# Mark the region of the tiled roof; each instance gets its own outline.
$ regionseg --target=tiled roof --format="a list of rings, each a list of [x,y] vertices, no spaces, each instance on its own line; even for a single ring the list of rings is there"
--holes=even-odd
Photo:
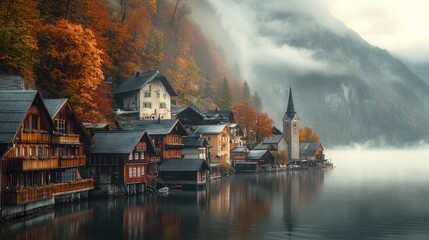
[[[283,135],[273,135],[269,137],[266,137],[263,142],[265,144],[276,144],[280,142],[283,137]]]
[[[170,96],[177,96],[177,94],[168,80],[159,70],[154,70],[136,75],[134,75],[121,84],[113,93],[115,95],[139,90],[145,86],[145,85],[151,81],[156,78],[159,78],[163,84]]]
[[[119,154],[130,154],[133,150],[142,137],[145,131],[135,131],[119,130],[114,131],[104,131],[96,132],[92,138],[94,143],[90,148],[90,153],[100,154],[104,153]]]
[[[17,132],[27,113],[37,94],[37,91],[13,90],[0,91],[0,143],[8,143],[12,142],[14,137]]]
[[[126,129],[133,130],[147,130],[148,132],[151,136],[158,135],[166,135],[170,133],[173,129],[173,127],[177,125],[175,124],[180,124],[179,120],[173,119],[164,119],[160,120],[135,120],[130,123],[126,128]]]
[[[240,153],[244,152],[247,148],[246,146],[242,146],[238,147],[235,147],[233,150],[232,148],[230,152],[235,153]]]
[[[268,151],[266,150],[252,150],[247,154],[246,159],[253,160],[257,160],[261,159],[263,155]]]
[[[63,98],[61,99],[44,99],[44,102],[48,110],[51,117],[51,118],[55,118],[54,117],[62,107],[67,101],[67,99]]]
[[[221,124],[219,125],[204,125],[198,126],[196,130],[193,132],[196,134],[201,134],[216,135],[221,133],[226,126],[226,124]]]
[[[195,171],[206,170],[210,170],[210,168],[206,161],[202,159],[166,159],[164,160],[163,160],[161,165],[159,169],[160,169],[160,172],[169,172],[173,171],[176,172]]]

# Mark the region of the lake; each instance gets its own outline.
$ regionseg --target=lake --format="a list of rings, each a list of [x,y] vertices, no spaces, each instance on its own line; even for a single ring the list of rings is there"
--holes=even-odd
[[[168,195],[146,196],[138,196],[113,200],[103,200],[91,201],[58,207],[42,214],[2,224],[0,228],[0,239],[248,239],[429,239],[429,150],[412,150],[390,151],[354,149],[327,151],[327,157],[332,157],[335,166],[334,170],[316,170],[237,175],[213,181],[204,191],[171,191]]]

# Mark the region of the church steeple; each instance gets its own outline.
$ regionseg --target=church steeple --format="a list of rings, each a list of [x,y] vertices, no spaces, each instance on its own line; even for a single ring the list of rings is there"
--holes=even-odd
[[[289,97],[287,109],[286,114],[291,120],[295,115],[297,113],[295,112],[294,107],[292,95],[292,88],[290,87]]]

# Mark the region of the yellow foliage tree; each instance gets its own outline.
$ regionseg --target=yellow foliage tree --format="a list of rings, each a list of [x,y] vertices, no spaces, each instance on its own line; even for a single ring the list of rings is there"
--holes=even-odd
[[[38,66],[38,79],[37,84],[39,88],[48,92],[50,96],[55,97],[68,98],[76,111],[81,118],[86,121],[103,121],[105,120],[99,110],[97,102],[94,98],[100,85],[104,79],[102,68],[101,52],[97,47],[96,41],[94,35],[91,30],[84,28],[80,25],[70,23],[66,20],[62,19],[51,25],[47,25],[43,27],[39,37],[40,47],[40,62]]]
[[[309,127],[299,128],[299,139],[300,143],[317,142],[319,142],[319,137],[317,133],[312,130],[313,129]]]

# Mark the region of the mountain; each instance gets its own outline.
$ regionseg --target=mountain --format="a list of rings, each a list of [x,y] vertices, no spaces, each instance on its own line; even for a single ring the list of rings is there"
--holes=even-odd
[[[276,55],[266,51],[258,55],[259,60],[249,61],[246,69],[253,70],[247,74],[253,89],[258,91],[263,99],[264,107],[279,126],[286,108],[288,87],[292,85],[295,107],[301,118],[303,125],[312,127],[320,136],[322,142],[326,145],[345,145],[354,142],[362,143],[367,141],[398,146],[415,143],[421,140],[429,140],[429,86],[402,62],[387,51],[369,44],[356,33],[328,14],[318,15],[301,8],[269,8],[269,3],[265,6],[253,7],[250,3],[246,6],[254,13],[252,26],[266,49],[266,44],[279,51]],[[285,48],[291,55],[280,56]],[[282,58],[287,58],[287,63],[278,61]],[[233,1],[237,4],[245,4],[241,1]],[[299,56],[306,56],[305,61]]]

